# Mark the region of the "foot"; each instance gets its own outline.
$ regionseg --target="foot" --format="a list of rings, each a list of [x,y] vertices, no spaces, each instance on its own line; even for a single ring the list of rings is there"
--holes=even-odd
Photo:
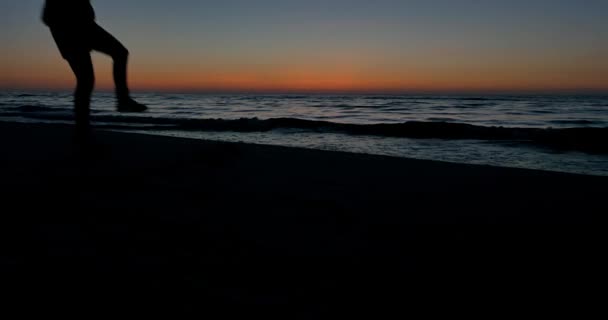
[[[141,104],[130,98],[123,100],[119,100],[118,104],[117,105],[117,111],[122,112],[142,112],[147,110],[148,109],[146,105]]]

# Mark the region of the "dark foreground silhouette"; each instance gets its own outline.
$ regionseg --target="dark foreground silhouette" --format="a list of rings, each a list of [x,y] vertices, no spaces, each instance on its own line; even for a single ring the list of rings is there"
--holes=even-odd
[[[75,312],[83,319],[108,311],[113,317],[127,310],[138,314],[165,311],[176,317],[181,313],[194,313],[208,319],[237,318],[257,319],[257,314],[277,314],[283,319],[316,319],[332,313],[334,319],[417,318],[418,312],[428,315],[525,315],[569,314],[584,318],[601,299],[595,288],[603,272],[603,227],[598,221],[608,210],[605,194],[608,189],[607,178],[504,168],[454,164],[376,156],[275,147],[200,141],[108,132],[94,132],[105,149],[93,158],[81,157],[69,140],[70,126],[0,124],[3,154],[0,158],[0,250],[2,313],[8,315],[10,310],[50,314]]]
[[[117,98],[117,110],[127,112],[143,112],[147,107],[133,100],[130,96],[127,81],[127,64],[129,52],[119,41],[95,22],[95,14],[89,0],[47,0],[43,11],[43,21],[49,28],[63,58],[67,60],[76,77],[77,83],[75,94],[75,111],[77,128],[81,131],[89,131],[90,121],[90,102],[95,80],[94,71],[90,53],[93,49],[111,56],[114,62],[113,72]]]

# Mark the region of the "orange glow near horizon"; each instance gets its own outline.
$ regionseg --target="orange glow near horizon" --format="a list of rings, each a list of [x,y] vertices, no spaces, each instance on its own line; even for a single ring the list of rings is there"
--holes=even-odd
[[[187,68],[183,67],[156,69],[133,65],[130,70],[130,78],[131,86],[134,91],[153,91],[192,92],[197,91],[220,92],[364,92],[433,92],[550,91],[608,91],[608,82],[604,81],[602,73],[594,73],[584,68],[576,68],[560,73],[551,74],[533,70],[528,74],[514,67],[510,68],[506,66],[496,69],[447,70],[424,68],[409,70],[365,70],[356,66],[317,67],[303,66],[261,69],[213,68]],[[75,80],[67,64],[59,58],[55,61],[39,61],[37,68],[23,68],[18,65],[3,65],[4,72],[0,79],[0,88],[21,89],[46,89],[69,90],[74,86]],[[95,58],[96,90],[112,90],[111,62],[105,58]]]
[[[426,57],[416,56],[401,60],[389,57],[376,57],[371,53],[348,54],[340,53],[321,55],[308,61],[303,57],[264,59],[259,62],[252,58],[237,59],[200,57],[191,54],[176,62],[164,56],[158,57],[144,54],[133,54],[129,73],[130,83],[133,91],[208,92],[275,92],[330,93],[334,92],[371,93],[434,92],[570,92],[583,91],[608,92],[608,65],[599,63],[598,57],[584,57],[570,60],[510,57],[506,59],[483,60],[463,55],[450,59],[442,58],[440,53],[430,54]],[[0,57],[0,89],[47,89],[72,90],[75,80],[68,65],[59,55],[48,38],[46,42],[39,45],[42,50],[32,50],[29,56],[19,57],[17,52]],[[113,90],[111,59],[100,54],[93,54],[97,90]]]

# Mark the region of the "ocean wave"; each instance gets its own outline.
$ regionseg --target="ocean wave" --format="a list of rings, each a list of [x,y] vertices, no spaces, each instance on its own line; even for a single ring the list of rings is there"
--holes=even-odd
[[[316,105],[311,105],[306,107],[313,108],[329,108],[348,109],[366,109],[381,108],[384,106],[363,105],[340,104],[314,104]]]
[[[553,110],[531,110],[528,112],[535,114],[552,114],[556,112]]]
[[[293,100],[310,99],[311,97],[312,96],[300,95],[257,95],[253,96],[249,95],[246,95],[238,97],[232,96],[228,96],[226,97],[230,99],[249,100],[264,100],[268,99],[277,100]]]
[[[24,105],[13,109],[15,110],[13,111],[24,113],[30,113],[51,112],[59,112],[70,111],[71,109],[69,108],[51,107],[35,105]]]
[[[253,132],[266,132],[275,130],[294,129],[312,132],[327,132],[354,135],[434,139],[455,139],[500,140],[505,141],[514,140],[539,145],[569,150],[576,150],[593,153],[608,153],[608,127],[602,128],[595,128],[591,127],[548,129],[536,128],[491,127],[443,121],[435,122],[414,121],[398,123],[358,124],[291,118],[278,118],[264,119],[252,118],[230,119],[197,119],[115,115],[98,115],[92,117],[99,127],[121,129],[127,129],[134,126],[145,126],[150,130],[212,131]],[[41,112],[43,113],[22,113],[21,117],[44,120],[69,121],[73,119],[70,114]]]
[[[456,122],[457,120],[453,118],[445,117],[432,117],[425,119],[430,122]]]
[[[361,96],[360,98],[367,100],[409,100],[413,99],[422,98],[419,96],[403,96],[397,95],[393,96],[387,95],[389,96]]]
[[[593,125],[598,123],[596,121],[586,120],[553,120],[548,122],[561,125]]]
[[[498,96],[486,97],[474,97],[452,96],[414,95],[396,95],[392,96],[391,95],[387,96],[363,96],[360,98],[367,100],[447,100],[470,101],[519,101],[523,98],[515,97]]]
[[[488,107],[495,106],[498,104],[491,102],[486,102],[484,103],[468,103],[460,105],[457,105],[456,108],[463,108],[480,107]]]

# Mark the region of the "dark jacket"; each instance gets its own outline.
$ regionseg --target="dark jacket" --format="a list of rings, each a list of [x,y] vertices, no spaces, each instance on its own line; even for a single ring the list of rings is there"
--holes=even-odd
[[[95,19],[95,15],[94,10],[90,3],[90,0],[46,0],[42,19],[46,25],[50,27],[73,26],[88,25],[86,24],[94,23]]]

